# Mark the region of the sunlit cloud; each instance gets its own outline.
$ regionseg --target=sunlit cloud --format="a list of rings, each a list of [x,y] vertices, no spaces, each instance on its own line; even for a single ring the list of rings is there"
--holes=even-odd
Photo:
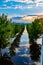
[[[31,14],[34,15],[34,14],[37,15],[43,15],[43,11],[41,12],[36,12]]]
[[[7,18],[18,17],[23,17],[27,15],[22,14],[24,15],[16,14],[11,14],[7,16],[9,17]]]

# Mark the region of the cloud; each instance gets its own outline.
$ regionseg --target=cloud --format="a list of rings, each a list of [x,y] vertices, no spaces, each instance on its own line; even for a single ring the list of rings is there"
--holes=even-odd
[[[43,2],[43,0],[5,0],[6,2],[11,1],[22,2],[35,2],[36,3]]]
[[[32,13],[29,15],[43,15],[43,11],[38,12],[40,11],[36,12],[38,11]]]
[[[38,3],[38,6],[43,7],[43,3]]]
[[[32,0],[5,0],[6,2],[11,1],[22,2],[32,2]]]
[[[10,6],[6,6],[4,7],[0,7],[0,11],[2,9],[11,9],[11,7]]]
[[[36,7],[41,6],[43,5],[43,0],[5,0],[5,2],[13,1],[16,2],[20,2],[29,4],[30,3],[31,4],[32,2],[35,6],[36,4]]]
[[[35,5],[31,6],[33,5],[28,5],[22,6],[24,5],[20,5],[16,4],[18,5],[14,5],[8,6],[7,4],[3,4],[3,6],[0,6],[0,9],[20,9],[24,10],[25,9],[29,9],[33,7]]]
[[[37,13],[33,13],[36,15],[43,15],[43,12],[39,12]]]
[[[17,5],[13,8],[15,9],[20,8],[18,9],[23,9],[23,6]]]
[[[15,9],[22,10],[26,10],[24,9],[30,10],[30,12],[32,11],[29,9],[33,9],[31,10],[36,9],[35,10],[37,9],[37,11],[39,7],[41,10],[41,6],[43,9],[43,0],[3,0],[5,1],[1,6],[0,4],[0,9],[13,9],[17,10]],[[20,5],[20,3],[21,3],[21,4]]]
[[[31,0],[16,0],[17,3],[18,2],[22,2],[29,3],[33,3],[33,1]],[[15,1],[15,0],[14,0],[14,1]]]
[[[26,21],[30,21],[30,22],[34,21],[35,18],[39,18],[43,17],[43,16],[40,15],[43,15],[43,13],[32,13],[36,15],[37,16],[32,15],[34,16],[30,16],[28,15],[23,17],[22,20]]]
[[[23,17],[27,15],[22,14],[24,15],[16,14],[11,14],[7,16],[9,17],[7,18],[18,17]]]
[[[5,2],[11,1],[9,0],[5,0]]]
[[[22,15],[20,14],[11,14],[7,16],[9,17],[7,18],[18,17],[24,17],[21,19],[25,19],[23,18],[27,19],[27,21],[29,17],[29,19],[33,17],[23,14]],[[43,15],[43,12],[37,12],[39,13],[35,12],[37,13],[30,13],[33,15]],[[36,17],[38,16],[33,16]],[[27,18],[25,18],[25,17],[26,17]]]
[[[18,9],[16,8],[23,9],[29,9],[33,7],[34,6],[28,6],[30,5],[27,6],[17,5],[13,8]]]
[[[36,0],[34,1],[36,5],[36,7],[43,5],[43,0]]]

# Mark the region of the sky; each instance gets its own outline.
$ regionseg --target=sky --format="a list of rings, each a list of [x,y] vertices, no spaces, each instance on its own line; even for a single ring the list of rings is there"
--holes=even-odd
[[[8,17],[20,16],[33,15],[43,15],[43,0],[0,0],[0,15],[3,13],[7,15],[8,15]]]

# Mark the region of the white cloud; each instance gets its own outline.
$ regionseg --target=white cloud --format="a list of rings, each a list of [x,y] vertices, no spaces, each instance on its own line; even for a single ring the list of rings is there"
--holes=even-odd
[[[43,3],[40,3],[37,5],[43,7]]]
[[[34,1],[36,5],[36,7],[43,5],[43,0],[36,0]]]
[[[15,9],[20,8],[18,9],[23,9],[23,6],[17,5],[13,8]]]
[[[1,6],[0,9],[10,9],[12,7],[8,6],[6,6],[4,7],[2,8]]]
[[[0,9],[20,9],[24,10],[25,9],[29,9],[33,7],[35,5],[31,6],[33,5],[24,6],[20,5],[15,5],[7,6],[6,4],[2,5],[5,7],[0,7]]]
[[[33,0],[35,1],[31,0],[5,0],[5,2],[11,1],[22,2],[26,2],[24,3],[29,4],[25,7],[26,6],[17,5],[14,7],[13,3],[11,6],[13,5],[13,7],[11,8],[17,9],[17,8],[21,9],[25,9],[29,8],[27,9],[34,7],[35,6],[36,7],[40,7],[41,6],[42,8],[43,4],[43,0]],[[5,4],[4,6],[6,6]],[[10,8],[9,6],[8,8]],[[31,5],[31,3],[32,3],[32,4]],[[28,5],[29,5],[29,6],[28,7]]]
[[[41,6],[43,5],[43,0],[33,0],[35,1],[29,0],[16,0],[16,1],[28,3],[29,5],[29,3],[33,3],[34,4],[35,2],[36,6],[36,7]]]
[[[38,3],[39,2],[43,2],[43,0],[5,0],[6,2],[11,1],[22,2],[33,2]]]
[[[35,1],[31,0],[5,0],[6,2],[11,1],[22,2],[31,2],[29,3],[34,2],[36,3],[43,2],[43,0],[33,0]]]
[[[11,1],[9,0],[5,0],[5,2]]]
[[[34,7],[32,6],[23,6],[17,5],[13,8],[15,9],[19,8],[20,9],[28,9]]]
[[[8,0],[11,1],[22,2],[28,2],[33,0]]]

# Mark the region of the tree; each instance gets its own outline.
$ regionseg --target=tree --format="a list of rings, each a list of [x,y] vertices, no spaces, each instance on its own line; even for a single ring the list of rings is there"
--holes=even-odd
[[[40,37],[42,33],[42,26],[39,19],[36,19],[27,27],[29,32],[28,31],[30,39],[36,39]]]
[[[11,22],[8,20],[6,15],[2,14],[0,17],[0,56],[2,56],[1,51],[1,49],[6,47],[9,42],[9,40],[11,36],[12,32],[11,28],[12,28],[10,24]]]
[[[24,27],[24,25],[15,24],[11,23],[11,21],[7,19],[7,16],[3,14],[0,16],[0,58],[2,56],[1,49],[6,47],[10,42],[9,43],[10,38],[14,37],[16,34],[21,32]]]
[[[39,19],[41,24],[42,24],[42,34],[43,32],[43,18],[41,18]]]

